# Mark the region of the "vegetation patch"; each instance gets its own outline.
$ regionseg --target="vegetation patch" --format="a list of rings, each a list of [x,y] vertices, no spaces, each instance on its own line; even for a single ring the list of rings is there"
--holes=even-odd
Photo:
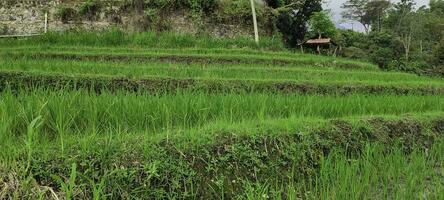
[[[216,39],[205,36],[197,38],[191,35],[143,33],[128,34],[115,30],[101,33],[87,32],[56,33],[20,40],[0,40],[0,150],[0,199],[228,199],[409,199],[413,197],[432,199],[443,199],[444,155],[444,81],[439,78],[377,69],[374,64],[331,57],[302,54],[282,50],[273,38],[258,45],[248,38]],[[318,35],[324,25],[331,26],[325,14],[318,13],[311,19],[318,20],[314,34]],[[314,7],[294,16],[306,17],[315,10],[317,1],[305,1],[304,5]],[[290,2],[266,1],[279,10]],[[180,3],[203,8],[197,15],[204,14],[202,1]],[[139,2],[143,6],[152,1],[133,1],[135,8]],[[287,25],[305,23],[301,21],[288,21]]]
[[[73,8],[64,6],[65,5],[62,5],[58,7],[56,14],[55,14],[57,18],[58,18],[64,23],[69,23],[69,22],[77,19],[78,15],[77,11]]]
[[[5,56],[12,56],[18,58],[22,57],[36,59],[64,59],[69,60],[102,61],[133,61],[146,62],[159,61],[166,62],[189,63],[219,64],[263,64],[286,65],[311,65],[329,67],[352,68],[366,68],[364,63],[361,67],[360,63],[346,62],[333,62],[330,60],[323,61],[309,60],[305,60],[278,58],[272,59],[264,57],[247,56],[217,55],[167,55],[157,54],[133,55],[129,54],[125,55],[114,54],[105,55],[107,54],[86,54],[64,53],[33,53],[31,54],[9,53]]]
[[[87,89],[98,92],[103,91],[114,91],[123,90],[137,92],[171,93],[179,90],[204,91],[212,93],[237,92],[266,92],[286,94],[296,93],[303,94],[336,95],[365,94],[385,94],[406,95],[411,94],[428,95],[432,94],[436,95],[440,95],[444,94],[444,88],[430,87],[408,87],[392,85],[374,85],[358,84],[354,85],[344,84],[319,84],[307,82],[303,83],[278,81],[280,82],[266,81],[221,80],[184,79],[164,78],[141,79],[137,80],[115,77],[95,77],[33,74],[10,72],[0,72],[0,84],[2,89],[11,88],[16,89],[37,88],[43,88],[59,90]]]
[[[95,20],[101,9],[101,5],[98,1],[94,0],[87,0],[80,6],[79,11],[78,11],[80,15],[84,16],[89,20]]]
[[[64,33],[50,32],[43,35],[30,38],[25,38],[20,40],[10,39],[0,39],[0,43],[6,47],[35,46],[53,47],[60,46],[79,47],[77,46],[96,47],[123,47],[132,48],[136,47],[147,48],[159,48],[163,49],[174,48],[198,48],[213,49],[217,48],[228,49],[238,48],[247,49],[280,50],[284,50],[284,47],[279,37],[262,37],[259,46],[249,38],[240,36],[233,38],[215,38],[205,34],[197,36],[192,34],[169,32],[164,32],[160,34],[153,31],[149,32],[135,33],[127,33],[118,29],[113,29],[100,32],[85,31],[83,30],[66,32]]]
[[[316,177],[321,174],[327,159],[341,151],[352,162],[358,162],[355,158],[364,157],[374,150],[374,145],[381,144],[378,155],[387,156],[395,152],[406,156],[434,149],[434,144],[442,139],[443,133],[431,128],[437,125],[430,122],[443,120],[437,116],[395,118],[375,117],[358,120],[341,120],[322,121],[319,126],[306,129],[289,129],[285,131],[253,128],[214,130],[209,134],[202,132],[198,136],[208,139],[193,138],[189,134],[179,133],[167,138],[163,136],[156,139],[137,136],[118,139],[114,136],[101,136],[89,141],[83,140],[75,143],[73,135],[64,139],[66,143],[64,154],[54,153],[61,151],[60,146],[46,143],[45,149],[35,149],[30,161],[30,167],[25,171],[13,162],[8,163],[8,168],[2,168],[2,183],[9,186],[3,192],[4,197],[29,197],[41,195],[51,198],[52,192],[56,195],[69,194],[76,198],[88,198],[95,195],[105,195],[114,198],[131,198],[145,196],[164,198],[180,197],[185,198],[238,198],[248,194],[248,183],[262,184],[272,186],[263,193],[272,195],[272,191],[279,192],[283,199],[295,195],[301,196],[309,195],[311,186],[297,188],[298,184],[314,184],[309,177]],[[431,191],[427,196],[433,195],[443,185],[430,185],[425,188]],[[26,160],[25,153],[10,158],[15,161]],[[283,185],[294,184],[294,194]],[[374,183],[365,189],[375,190],[380,186]],[[361,191],[360,195],[374,195],[377,193]],[[84,141],[96,145],[86,147]],[[71,180],[64,188],[64,179]],[[28,188],[23,184],[27,179],[29,183]],[[14,186],[15,180],[21,185]],[[434,174],[433,179],[440,174]],[[253,195],[259,193],[251,191]],[[316,196],[323,193],[315,193]]]

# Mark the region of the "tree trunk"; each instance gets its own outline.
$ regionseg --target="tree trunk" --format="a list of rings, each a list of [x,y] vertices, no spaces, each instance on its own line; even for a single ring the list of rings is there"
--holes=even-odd
[[[423,52],[423,41],[421,39],[420,44],[420,51],[422,55]]]
[[[382,13],[378,12],[378,32],[381,32],[381,14]]]
[[[410,52],[411,44],[412,39],[411,32],[402,37],[402,43],[404,48],[405,54],[405,60],[408,61],[409,61]]]
[[[364,21],[360,21],[360,22],[363,26],[366,34],[368,35],[369,33],[369,28],[370,28],[368,24],[367,25]]]

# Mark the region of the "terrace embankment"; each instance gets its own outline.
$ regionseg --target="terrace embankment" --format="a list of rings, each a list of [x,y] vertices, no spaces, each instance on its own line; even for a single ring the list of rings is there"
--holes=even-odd
[[[104,50],[93,52],[89,52],[84,49],[78,49],[84,53],[75,53],[76,48],[69,52],[61,50],[56,52],[49,50],[45,52],[31,51],[22,52],[18,51],[13,52],[3,50],[1,57],[21,59],[34,59],[51,60],[58,59],[78,61],[118,61],[123,62],[127,61],[138,62],[153,62],[182,63],[213,64],[232,64],[230,65],[251,64],[288,65],[310,66],[309,65],[328,68],[333,67],[347,69],[374,69],[374,66],[367,63],[357,62],[352,62],[341,59],[335,59],[326,57],[307,59],[307,57],[299,54],[291,55],[270,54],[258,52],[256,56],[253,51],[247,54],[234,51],[233,52],[227,51],[223,52],[213,51],[206,52],[189,50],[191,51],[175,52],[146,50],[144,52],[138,51],[135,53],[131,51],[125,51],[112,53],[108,53]]]
[[[116,91],[123,90],[132,92],[172,93],[182,90],[197,91],[202,91],[212,93],[240,93],[263,92],[286,94],[303,94],[336,95],[366,94],[371,95],[384,94],[407,95],[411,94],[424,95],[444,95],[444,87],[424,86],[415,86],[411,87],[402,85],[366,84],[358,83],[354,84],[342,83],[333,83],[329,84],[321,83],[303,82],[281,81],[256,81],[234,80],[218,80],[161,78],[161,77],[146,79],[130,79],[121,77],[79,76],[53,75],[37,74],[17,72],[0,72],[0,88],[5,89],[9,88],[14,90],[30,88],[45,88],[55,90],[65,90],[88,89],[99,93],[102,91]]]
[[[44,143],[46,150],[35,149],[27,173],[32,174],[34,181],[25,188],[14,184],[25,171],[11,171],[5,166],[0,167],[1,178],[0,183],[7,185],[2,192],[3,197],[22,196],[32,195],[31,191],[47,187],[53,189],[42,195],[51,198],[53,192],[58,195],[63,194],[56,177],[72,177],[73,171],[77,174],[74,178],[77,185],[81,185],[71,194],[79,198],[87,198],[93,195],[94,190],[92,182],[97,183],[104,182],[103,192],[115,198],[123,198],[141,196],[153,196],[165,198],[173,196],[188,198],[216,198],[222,196],[229,199],[238,197],[245,192],[246,182],[267,182],[279,185],[285,185],[315,177],[320,171],[320,165],[324,162],[322,158],[334,150],[346,151],[351,161],[357,155],[368,154],[368,144],[382,144],[387,152],[396,147],[401,147],[405,154],[427,151],[438,141],[442,141],[444,134],[444,119],[442,114],[432,115],[395,117],[366,117],[358,119],[339,119],[320,121],[290,120],[256,123],[240,126],[225,126],[221,129],[213,128],[197,131],[171,133],[169,136],[149,137],[137,134],[129,137],[130,133],[120,133],[114,136],[96,136],[87,140],[81,139],[74,142],[67,139],[77,137],[66,135],[63,151],[55,138],[54,142]],[[439,195],[439,187],[429,186],[430,194]],[[291,198],[291,193],[280,191],[283,198]],[[293,124],[292,129],[287,126],[279,126],[276,124]],[[8,145],[2,155],[13,147]],[[19,152],[16,159],[24,159]],[[15,164],[10,162],[7,166],[11,167]],[[436,170],[435,175],[439,176],[440,172]],[[307,194],[311,192],[300,190]]]
[[[368,94],[370,95],[385,94],[407,95],[412,94],[426,95],[435,94],[439,95],[444,93],[444,83],[441,79],[396,72],[388,72],[380,71],[374,66],[364,62],[351,61],[337,58],[297,54],[289,52],[277,52],[253,50],[231,49],[171,49],[109,48],[77,47],[38,47],[24,48],[19,46],[12,48],[3,48],[0,55],[3,59],[0,63],[3,67],[0,77],[0,83],[3,88],[9,87],[14,89],[42,87],[61,90],[66,89],[89,89],[96,92],[122,90],[134,92],[171,93],[179,90],[202,91],[213,93],[236,92],[268,92],[282,94],[308,94],[331,95]]]

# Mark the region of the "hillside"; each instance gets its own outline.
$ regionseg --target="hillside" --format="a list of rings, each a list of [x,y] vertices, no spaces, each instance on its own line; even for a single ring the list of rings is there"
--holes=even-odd
[[[197,34],[205,33],[213,36],[224,37],[246,36],[252,34],[252,22],[250,2],[239,0],[220,1],[210,0],[189,0],[185,1],[167,0],[152,1],[146,0],[35,0],[31,1],[25,0],[5,0],[0,2],[0,35],[6,35],[40,33],[44,33],[45,19],[45,13],[47,18],[47,29],[52,32],[74,30],[106,30],[112,28],[118,28],[130,32],[140,32],[145,31],[162,32],[166,31],[173,32]],[[262,35],[271,35],[275,33],[274,21],[276,17],[271,8],[265,7],[263,0],[256,0],[258,9],[258,18]]]
[[[107,35],[69,34],[52,34],[25,40],[0,40],[0,180],[0,198],[20,198],[129,199],[137,198],[192,199],[369,199],[422,197],[432,199],[444,198],[444,144],[444,79],[392,71],[383,71],[373,64],[340,58],[296,53],[286,50],[271,38],[265,38],[259,47],[247,39],[239,38],[231,40],[172,34],[155,35],[145,34],[108,36]]]

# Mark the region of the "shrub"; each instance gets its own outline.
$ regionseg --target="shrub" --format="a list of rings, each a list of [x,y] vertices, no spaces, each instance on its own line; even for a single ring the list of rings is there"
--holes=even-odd
[[[77,15],[77,11],[75,9],[62,5],[58,7],[56,13],[56,18],[60,19],[63,23],[67,23],[71,20],[72,20],[76,19]]]
[[[439,44],[438,44],[434,50],[435,61],[434,61],[436,65],[440,66],[444,66],[444,40],[441,40]]]
[[[265,0],[266,3],[269,7],[276,8],[280,7],[285,5],[285,0]]]
[[[158,15],[160,14],[158,9],[148,8],[144,11],[144,12],[146,19],[148,23],[148,27],[151,31],[152,30],[157,28],[155,27],[162,26],[161,21],[161,17]],[[163,30],[158,30],[161,31]]]
[[[249,1],[239,0],[235,0],[231,1],[222,1],[220,6],[221,10],[220,8],[214,15],[212,19],[218,22],[229,23],[233,23],[252,24],[251,15],[251,9]]]
[[[88,0],[81,5],[79,9],[79,14],[80,14],[85,17],[89,20],[93,20],[97,15],[100,11],[101,7],[100,3],[98,1]]]
[[[398,68],[398,66],[394,65],[393,61],[397,61],[394,58],[392,50],[389,48],[382,48],[375,46],[374,46],[371,51],[370,55],[369,56],[371,61],[376,64],[382,69],[386,69],[387,70],[393,68]]]
[[[193,11],[193,12],[200,13],[200,12],[209,13],[213,11],[217,6],[217,1],[215,0],[144,0],[146,1],[140,0],[130,0],[129,3],[133,6],[138,8],[141,10],[147,8],[168,9],[172,9],[174,10],[182,8],[183,9],[189,9]]]
[[[188,0],[188,7],[192,8],[194,12],[201,12],[208,13],[214,11],[215,7],[216,9],[217,4],[216,0]]]
[[[276,26],[282,34],[282,35],[287,46],[292,47],[296,47],[299,41],[304,40],[307,30],[307,23],[313,13],[322,11],[321,1],[317,0],[310,0],[312,1],[307,1],[298,9],[284,10],[278,14],[277,23],[276,21]]]
[[[367,55],[365,51],[359,48],[355,47],[345,47],[344,49],[343,47],[342,56],[344,57],[354,59],[363,59],[367,58]]]
[[[0,35],[4,35],[8,34],[8,27],[6,25],[2,25],[1,27],[0,25]]]
[[[403,48],[399,41],[395,37],[389,33],[383,32],[372,32],[367,39],[367,46],[364,46],[364,48],[368,49],[370,62],[371,61],[376,64],[383,69],[395,68],[399,68],[399,66],[394,67],[393,63],[401,63],[395,61],[399,61],[402,57]]]
[[[364,44],[366,39],[366,35],[362,33],[357,32],[352,30],[343,30],[339,29],[338,32],[338,37],[336,40],[337,43],[344,47],[352,47],[359,48]]]

